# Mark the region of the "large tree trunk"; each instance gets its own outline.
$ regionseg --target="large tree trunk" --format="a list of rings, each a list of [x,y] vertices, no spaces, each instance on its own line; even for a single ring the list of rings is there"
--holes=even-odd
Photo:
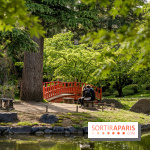
[[[40,46],[36,49],[38,49],[38,52],[34,53],[25,52],[24,57],[24,61],[23,76],[21,86],[21,100],[30,101],[42,101],[43,99],[43,53],[44,39],[43,37],[37,38],[38,37],[33,37],[33,41],[34,41]]]

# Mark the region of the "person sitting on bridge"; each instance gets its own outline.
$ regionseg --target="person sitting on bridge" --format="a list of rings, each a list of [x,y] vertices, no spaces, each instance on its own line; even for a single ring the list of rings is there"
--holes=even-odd
[[[84,100],[92,101],[95,100],[95,93],[93,89],[93,88],[90,87],[90,85],[86,85],[88,86],[83,86],[82,91],[82,97],[77,100],[80,102],[82,108],[84,108]]]

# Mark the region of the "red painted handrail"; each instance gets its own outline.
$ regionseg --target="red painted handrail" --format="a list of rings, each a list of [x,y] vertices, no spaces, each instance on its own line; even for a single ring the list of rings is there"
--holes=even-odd
[[[75,94],[75,100],[77,100],[76,98],[77,94],[82,93],[82,86],[85,85],[86,85],[86,83],[78,82],[74,81],[76,82],[63,82],[57,81],[53,81],[51,82],[43,82],[43,97],[44,99],[48,99],[58,95],[66,93],[70,93]],[[94,86],[91,85],[92,89],[93,88],[95,92],[95,97],[98,99],[102,100],[102,88],[98,88]]]

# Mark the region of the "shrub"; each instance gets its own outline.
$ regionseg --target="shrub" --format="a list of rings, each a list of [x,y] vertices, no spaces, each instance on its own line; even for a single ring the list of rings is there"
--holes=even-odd
[[[118,96],[118,91],[116,89],[113,93],[113,95]]]
[[[110,96],[112,94],[109,92],[103,92],[103,94],[102,92],[103,96]]]
[[[130,95],[134,95],[134,90],[123,89],[123,95],[125,96]]]
[[[129,95],[130,92],[132,94],[130,95],[137,93],[139,90],[139,86],[136,84],[130,84],[132,85],[128,85],[123,88],[123,93],[125,93]]]
[[[150,90],[150,84],[143,84],[142,87],[144,90]]]

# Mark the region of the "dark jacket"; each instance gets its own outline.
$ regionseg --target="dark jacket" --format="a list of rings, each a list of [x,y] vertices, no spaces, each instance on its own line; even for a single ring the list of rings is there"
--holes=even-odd
[[[94,88],[88,88],[90,89],[86,88],[88,89],[83,90],[83,97],[91,97],[91,100],[95,100],[95,93],[93,89]],[[90,95],[89,92],[86,91],[90,90]]]
[[[95,91],[92,89],[94,88],[90,88],[92,96],[91,95],[91,100],[95,100]]]

